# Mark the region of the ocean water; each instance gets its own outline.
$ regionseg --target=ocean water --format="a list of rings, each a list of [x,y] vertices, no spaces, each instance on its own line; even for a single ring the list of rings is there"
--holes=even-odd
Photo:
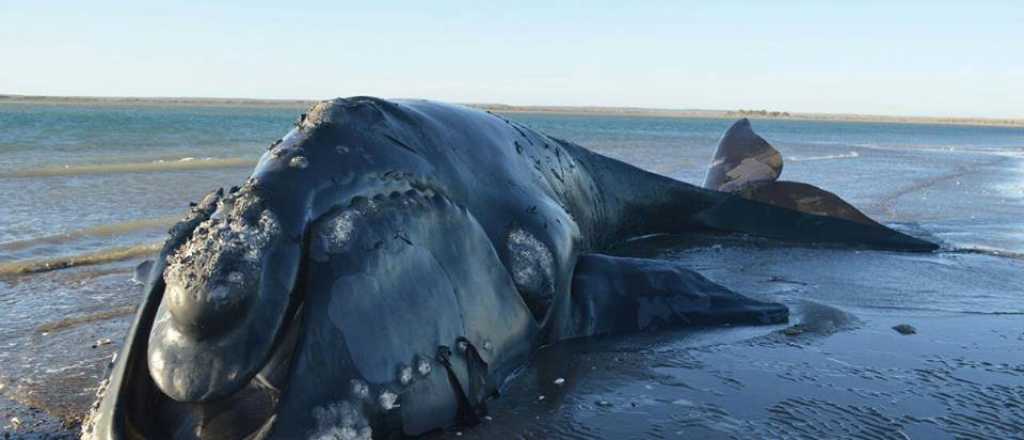
[[[809,182],[838,194],[881,222],[942,244],[942,250],[932,254],[905,254],[796,246],[746,237],[700,236],[651,238],[615,251],[619,254],[674,259],[741,293],[790,304],[802,334],[785,337],[778,327],[696,329],[584,341],[545,349],[492,407],[493,421],[459,434],[478,437],[577,438],[771,437],[930,438],[1024,436],[1024,128],[933,125],[754,120],[754,129],[781,151],[786,161],[782,179]],[[0,424],[23,435],[62,435],[84,413],[105,363],[118,346],[141,294],[130,273],[189,205],[211,189],[241,184],[268,145],[288,130],[302,108],[0,104],[0,323],[0,415],[35,421],[39,426]],[[718,139],[731,120],[513,113],[508,118],[652,171],[699,184]],[[888,328],[909,321],[920,334],[902,337]],[[44,268],[69,262],[79,266],[58,271]],[[563,386],[551,385],[558,376],[568,379]]]

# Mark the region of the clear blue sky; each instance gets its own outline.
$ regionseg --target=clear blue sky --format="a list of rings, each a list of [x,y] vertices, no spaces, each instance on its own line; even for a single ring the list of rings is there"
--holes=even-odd
[[[593,1],[581,2],[525,1],[489,6],[477,1],[342,2],[338,1],[157,2],[0,0],[0,93],[59,95],[317,98],[366,94],[388,97],[421,97],[462,102],[562,105],[595,105],[719,109],[756,108],[801,111],[889,114],[1024,117],[1024,1],[783,2]]]

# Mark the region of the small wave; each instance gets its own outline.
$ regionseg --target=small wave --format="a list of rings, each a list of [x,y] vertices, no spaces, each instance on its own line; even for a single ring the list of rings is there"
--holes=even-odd
[[[32,274],[82,266],[96,265],[136,258],[153,254],[160,250],[161,244],[139,245],[105,249],[97,252],[61,257],[4,263],[0,263],[0,277],[7,277]]]
[[[943,174],[929,177],[920,180],[914,181],[908,186],[904,187],[884,196],[878,201],[873,204],[873,209],[885,212],[893,219],[897,218],[895,207],[896,201],[900,198],[909,194],[922,191],[935,186],[946,182],[953,181],[965,176],[981,172],[987,167],[995,165],[1007,160],[1006,156],[1001,156],[984,163],[968,166],[960,166]]]
[[[923,306],[887,305],[876,304],[863,307],[867,308],[881,310],[885,310],[909,312],[923,312],[931,314],[956,314],[971,315],[994,316],[1013,316],[1024,315],[1024,310],[1008,310],[1004,311],[986,310],[972,310],[960,308],[951,308]]]
[[[795,161],[807,161],[828,160],[837,159],[856,158],[860,156],[859,152],[853,151],[849,151],[851,152],[840,154],[827,155],[815,156],[792,156],[787,158],[788,160]]]
[[[144,219],[108,225],[101,225],[62,233],[15,241],[0,243],[0,251],[18,251],[40,245],[60,244],[87,237],[110,237],[140,230],[162,228],[166,228],[178,221],[180,217],[165,217],[152,219]]]
[[[125,306],[117,308],[83,315],[75,316],[43,324],[37,327],[38,333],[50,333],[74,327],[83,324],[94,322],[107,320],[131,314],[135,312],[136,306]]]
[[[161,160],[150,162],[113,163],[105,164],[73,165],[65,165],[61,167],[48,167],[18,170],[0,173],[0,178],[58,177],[63,176],[98,175],[126,173],[142,173],[199,170],[206,169],[231,168],[251,167],[257,164],[255,160],[239,158],[206,158],[202,160],[190,157],[186,157],[179,160],[171,161]]]
[[[873,143],[818,142],[811,142],[815,144],[833,144],[865,149],[885,151],[908,152],[935,153],[970,154],[1017,158],[1024,158],[1024,146],[991,147],[975,146],[938,145],[916,144],[907,144],[885,145]]]
[[[1024,253],[988,247],[976,246],[974,247],[970,247],[950,249],[946,252],[956,254],[974,254],[998,257],[1024,261]]]

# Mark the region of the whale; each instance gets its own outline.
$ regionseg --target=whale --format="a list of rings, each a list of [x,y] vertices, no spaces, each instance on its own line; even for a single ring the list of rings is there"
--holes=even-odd
[[[738,121],[722,136],[703,185],[693,185],[652,173],[483,110],[431,101],[355,97],[318,102],[263,154],[250,177],[238,187],[216,190],[191,205],[184,218],[173,227],[145,277],[142,303],[81,430],[83,439],[196,439],[389,438],[477,424],[486,417],[487,401],[497,397],[538,348],[570,339],[690,326],[781,324],[788,321],[787,307],[736,293],[677,262],[615,256],[611,249],[634,238],[657,234],[745,234],[804,244],[915,252],[935,251],[936,245],[873,221],[834,194],[808,184],[780,181],[782,156],[752,130],[749,120]]]

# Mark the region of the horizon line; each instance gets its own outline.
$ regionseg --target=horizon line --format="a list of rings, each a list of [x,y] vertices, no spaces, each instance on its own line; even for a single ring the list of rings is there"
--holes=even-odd
[[[908,123],[1024,127],[1024,118],[1016,117],[934,116],[831,112],[805,112],[782,109],[728,109],[668,108],[633,106],[581,105],[520,105],[495,102],[453,102],[453,103],[490,111],[517,113],[588,114],[688,118],[744,118],[849,122]],[[16,103],[83,104],[94,103],[115,105],[122,104],[204,105],[213,106],[221,105],[234,106],[249,105],[258,106],[295,107],[312,105],[325,99],[289,98],[212,97],[188,96],[108,96],[86,95],[44,95],[8,93],[0,93],[0,103]],[[417,98],[386,98],[391,99],[421,99]]]

